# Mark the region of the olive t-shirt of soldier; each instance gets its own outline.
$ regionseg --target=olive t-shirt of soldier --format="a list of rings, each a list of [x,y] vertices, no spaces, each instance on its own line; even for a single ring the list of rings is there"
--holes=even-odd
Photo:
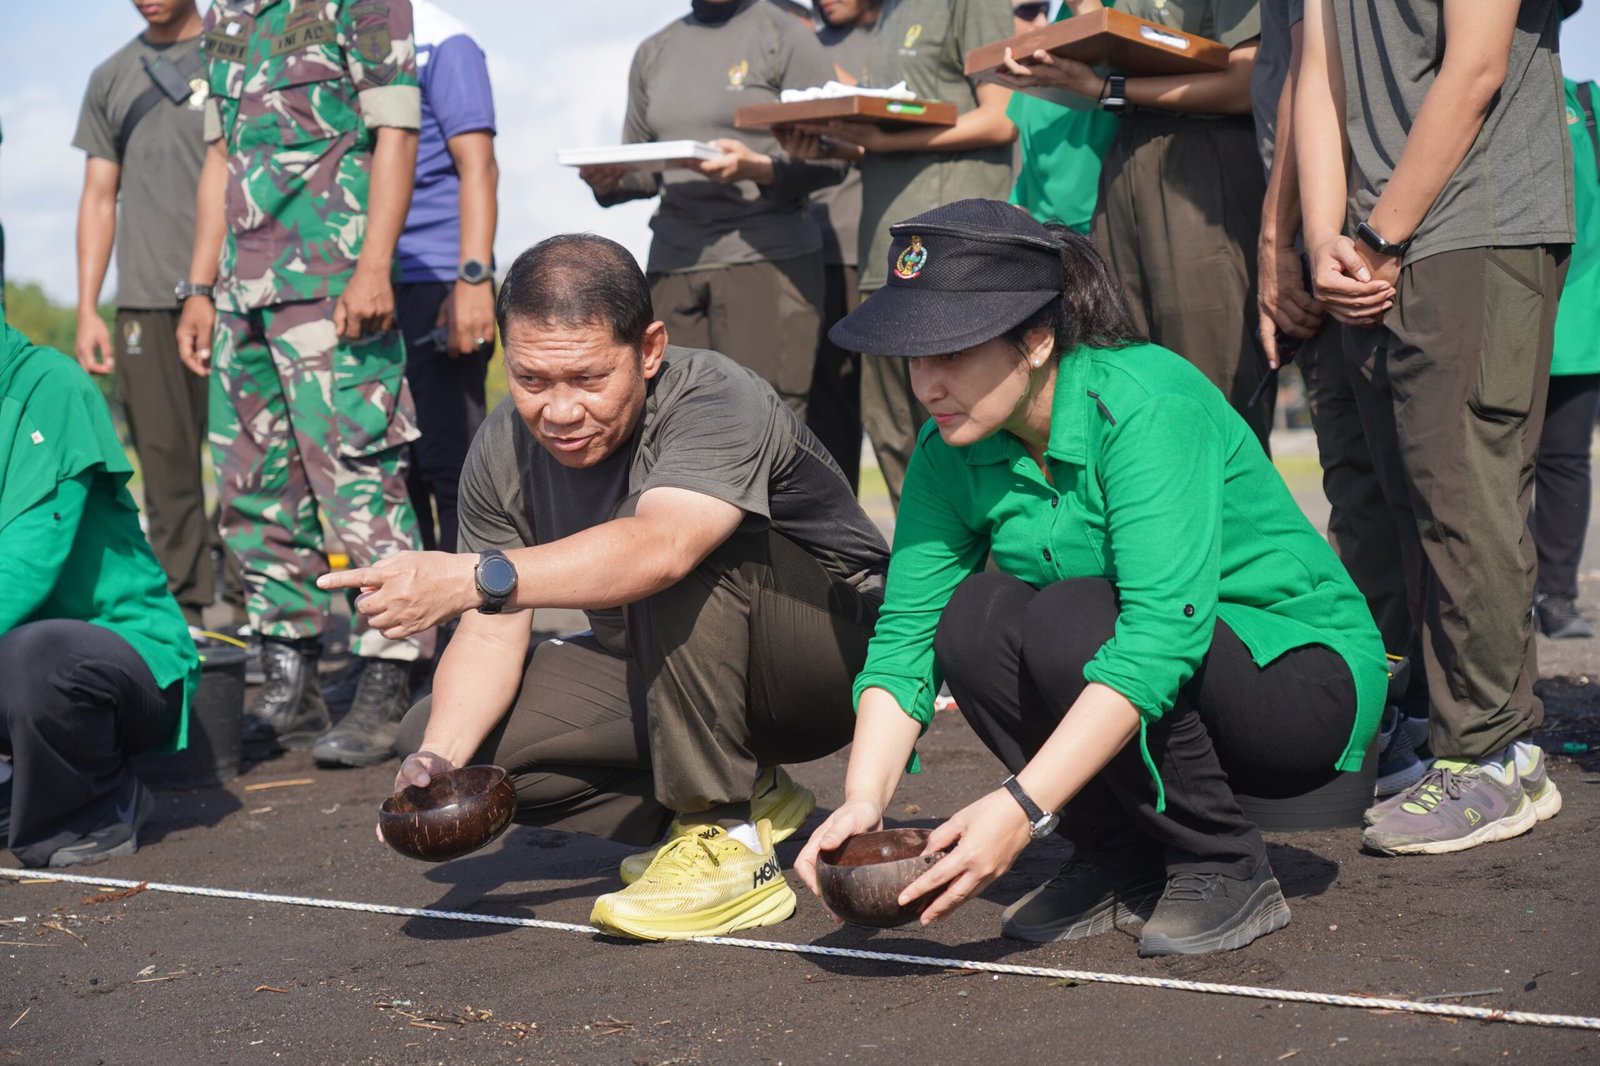
[[[475,439],[460,480],[460,550],[513,549],[555,541],[610,520],[625,500],[656,487],[683,488],[732,504],[747,513],[741,529],[773,528],[811,553],[826,569],[865,591],[880,592],[888,554],[880,533],[861,510],[842,472],[811,432],[760,377],[716,352],[668,346],[658,373],[649,381],[644,409],[633,434],[617,452],[593,466],[577,469],[562,466],[537,440],[508,397],[493,411]],[[625,654],[621,610],[586,611],[597,638],[610,652]]]

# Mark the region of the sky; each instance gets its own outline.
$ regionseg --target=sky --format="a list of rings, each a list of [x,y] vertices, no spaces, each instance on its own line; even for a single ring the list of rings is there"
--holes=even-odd
[[[617,239],[643,260],[649,239],[650,200],[601,209],[572,170],[555,164],[555,149],[617,143],[622,125],[627,69],[637,43],[688,8],[685,0],[435,0],[467,25],[487,54],[498,114],[497,155],[501,170],[497,261],[504,267],[524,248],[551,234],[585,229]],[[70,145],[83,89],[94,66],[142,29],[143,23],[130,0],[59,0],[53,3],[0,0],[0,117],[5,141],[0,148],[0,219],[6,234],[6,273],[11,280],[40,282],[55,301],[75,303],[74,228],[84,157]],[[1563,28],[1563,62],[1570,77],[1600,80],[1600,0],[1590,0]],[[101,298],[111,297],[112,279]]]

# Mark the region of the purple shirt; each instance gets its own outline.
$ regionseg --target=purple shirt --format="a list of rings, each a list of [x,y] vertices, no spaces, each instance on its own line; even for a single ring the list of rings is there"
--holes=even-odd
[[[495,132],[493,97],[483,52],[461,24],[426,0],[416,0],[413,6],[422,112],[414,192],[406,223],[397,245],[402,282],[454,282],[460,260],[460,180],[446,143],[450,138],[473,131]]]

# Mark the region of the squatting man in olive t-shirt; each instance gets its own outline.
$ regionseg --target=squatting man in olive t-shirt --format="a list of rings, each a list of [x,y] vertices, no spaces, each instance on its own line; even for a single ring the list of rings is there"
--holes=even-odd
[[[398,746],[406,756],[395,785],[423,785],[450,767],[489,761],[508,768],[518,792],[517,821],[640,844],[666,842],[621,864],[625,888],[597,899],[590,921],[609,932],[646,939],[678,939],[776,923],[793,913],[795,898],[779,869],[772,845],[800,828],[815,801],[780,765],[822,757],[846,745],[852,733],[851,687],[876,621],[888,549],[827,452],[766,383],[722,354],[674,347],[654,313],[645,277],[626,249],[598,236],[551,237],[518,257],[496,301],[510,395],[487,420],[468,456],[460,494],[460,554],[405,552],[367,568],[320,578],[323,588],[362,588],[357,607],[385,635],[403,637],[460,614],[461,626],[439,665],[431,697],[406,716]],[[532,643],[530,611],[536,607],[584,609],[593,628],[582,634]]]

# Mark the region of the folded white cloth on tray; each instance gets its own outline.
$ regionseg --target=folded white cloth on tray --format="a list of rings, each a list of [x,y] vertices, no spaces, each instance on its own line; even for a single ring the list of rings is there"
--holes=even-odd
[[[780,102],[786,103],[854,96],[867,96],[898,100],[907,100],[916,99],[915,94],[908,90],[904,81],[886,89],[874,89],[845,84],[837,81],[829,81],[824,86],[801,89],[786,89],[780,93]]]

